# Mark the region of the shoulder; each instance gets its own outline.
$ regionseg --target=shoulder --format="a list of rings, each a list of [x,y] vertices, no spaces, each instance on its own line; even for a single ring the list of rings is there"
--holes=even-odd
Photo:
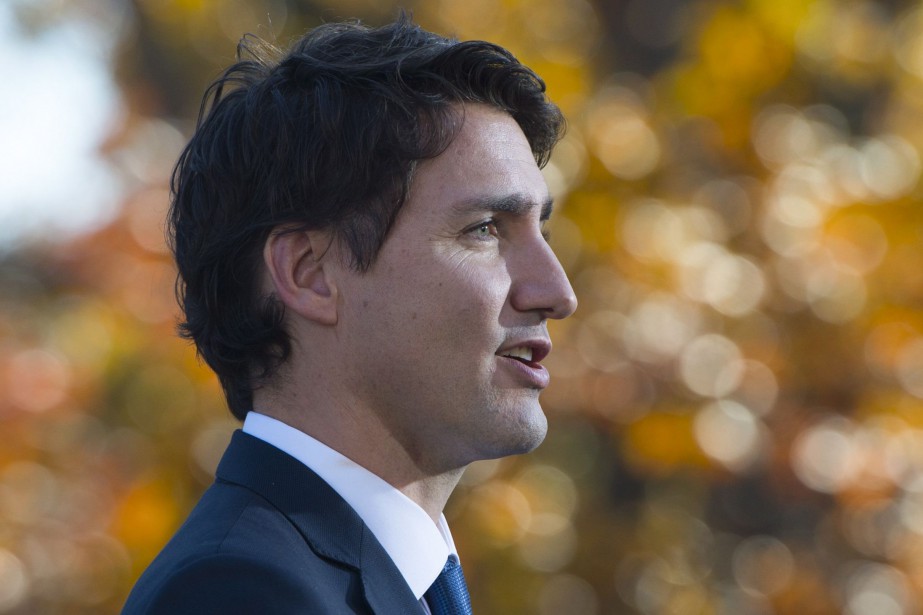
[[[172,570],[156,581],[138,585],[123,610],[123,615],[148,614],[180,615],[196,613],[253,613],[270,611],[276,613],[320,612],[322,604],[316,592],[312,591],[311,579],[297,579],[292,571],[266,561],[239,554],[216,553],[193,559]]]
[[[239,487],[218,483],[209,490],[184,525],[142,576],[133,590],[123,611],[123,615],[135,615],[224,613],[325,613],[364,612],[360,584],[356,582],[357,572],[317,555],[287,518],[261,497]],[[344,611],[344,600],[360,606]]]

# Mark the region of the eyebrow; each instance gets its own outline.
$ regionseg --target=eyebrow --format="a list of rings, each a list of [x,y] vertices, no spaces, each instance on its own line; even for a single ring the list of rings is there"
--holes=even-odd
[[[465,214],[475,211],[481,211],[522,215],[526,214],[535,208],[535,201],[523,194],[516,193],[502,196],[492,196],[472,199],[463,201],[454,205],[453,209],[460,214]],[[540,221],[545,221],[550,218],[553,208],[553,199],[549,196],[541,205]]]

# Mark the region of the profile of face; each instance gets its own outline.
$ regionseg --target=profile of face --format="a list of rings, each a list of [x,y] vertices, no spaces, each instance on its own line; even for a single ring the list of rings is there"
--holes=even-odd
[[[576,308],[576,298],[562,268],[542,233],[552,209],[548,189],[523,132],[510,115],[485,105],[469,104],[463,108],[464,125],[443,154],[420,163],[414,176],[409,197],[370,270],[340,279],[339,336],[351,353],[352,374],[343,374],[355,396],[371,409],[418,465],[437,472],[462,467],[472,461],[526,452],[536,447],[544,438],[548,426],[538,396],[549,383],[549,374],[540,362],[551,350],[546,321],[568,317]]]

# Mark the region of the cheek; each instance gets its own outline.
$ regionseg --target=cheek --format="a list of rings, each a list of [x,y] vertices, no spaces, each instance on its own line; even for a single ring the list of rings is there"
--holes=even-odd
[[[375,283],[362,290],[361,313],[377,321],[375,326],[384,327],[416,340],[429,338],[433,342],[466,336],[479,337],[485,328],[496,327],[509,294],[510,278],[503,261],[497,255],[479,254],[464,250],[443,251],[437,250],[413,255],[401,253],[400,266],[390,264]]]
[[[465,266],[421,273],[406,285],[409,290],[392,294],[392,308],[400,304],[403,308],[396,313],[389,309],[391,317],[400,319],[407,325],[414,328],[413,337],[421,340],[448,344],[457,349],[484,343],[485,335],[492,341],[499,325],[500,315],[508,293],[508,282],[505,273],[485,268]]]

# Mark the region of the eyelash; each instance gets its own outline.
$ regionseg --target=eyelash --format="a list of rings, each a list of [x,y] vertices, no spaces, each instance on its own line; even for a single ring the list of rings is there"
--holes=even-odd
[[[492,227],[494,231],[490,233],[491,238],[499,236],[499,230],[498,221],[494,219],[490,219],[478,223],[465,231],[466,234],[475,235],[482,239],[487,239],[486,236],[477,235],[479,230],[486,227]],[[550,242],[551,232],[545,226],[545,221],[542,221],[541,235],[546,242]]]
[[[487,236],[478,235],[478,231],[486,227],[490,227],[494,230],[490,234],[491,237],[495,237],[499,235],[497,221],[493,219],[482,221],[475,225],[469,228],[467,232],[468,234],[477,236],[479,238],[486,239]]]

